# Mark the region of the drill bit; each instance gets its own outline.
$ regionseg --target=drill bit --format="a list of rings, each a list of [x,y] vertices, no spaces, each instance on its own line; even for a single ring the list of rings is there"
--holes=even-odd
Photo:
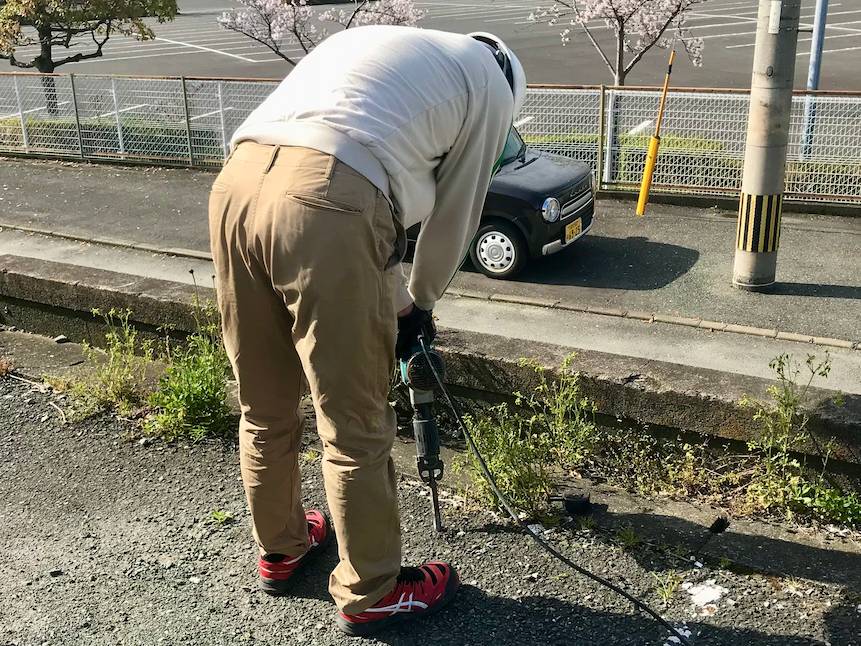
[[[437,482],[435,478],[431,478],[428,484],[431,492],[431,499],[433,515],[434,528],[437,533],[442,533],[444,529],[442,523],[439,503]]]

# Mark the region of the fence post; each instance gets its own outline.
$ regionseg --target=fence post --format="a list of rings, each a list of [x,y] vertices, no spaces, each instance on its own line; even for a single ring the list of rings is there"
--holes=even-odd
[[[25,152],[29,152],[29,138],[23,111],[23,106],[19,84],[19,77],[17,74],[13,76],[17,104],[22,132],[22,140]]]
[[[228,143],[224,112],[223,89],[223,85],[222,81],[218,81],[217,85],[218,97],[218,103],[222,140],[223,154],[225,159],[227,158],[228,150]]]
[[[79,146],[79,152],[81,159],[86,158],[85,157],[81,125],[80,121],[78,104],[76,92],[75,75],[70,73],[70,80],[72,100]]]
[[[599,132],[597,150],[597,157],[595,173],[598,189],[603,188],[603,163],[604,151],[605,123],[604,119],[605,115],[604,103],[605,99],[605,87],[602,83],[600,87],[599,102]]]
[[[181,85],[185,117],[186,134],[189,166],[194,166],[194,159],[192,143],[190,119],[189,107],[185,75],[181,79]]]
[[[111,80],[111,86],[115,111],[115,118],[117,129],[119,151],[121,155],[125,156],[124,136],[123,138],[122,126],[119,114],[118,102],[116,84],[116,79],[112,75]]]
[[[828,8],[828,0],[817,0],[816,5],[807,83],[807,90],[817,90],[819,86],[823,47]],[[804,112],[803,139],[801,154],[801,160],[807,160],[812,156],[814,141],[816,114],[816,97],[810,94],[805,95]]]
[[[608,108],[606,112],[606,149],[604,157],[603,180],[605,184],[610,185],[613,181],[615,161],[616,133],[617,126],[616,119],[616,112],[617,90],[610,90],[608,97]]]

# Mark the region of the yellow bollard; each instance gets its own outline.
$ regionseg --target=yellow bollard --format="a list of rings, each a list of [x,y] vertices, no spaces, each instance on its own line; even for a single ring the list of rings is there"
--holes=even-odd
[[[636,212],[639,217],[645,215],[646,206],[648,202],[649,192],[656,163],[660,141],[660,136],[653,136],[650,140],[645,165]]]
[[[675,51],[671,49],[669,60],[668,69],[665,78],[656,121],[656,127],[654,136],[650,139],[637,207],[636,214],[639,216],[644,216],[648,199],[659,148],[660,140],[660,133],[670,77],[675,56]]]

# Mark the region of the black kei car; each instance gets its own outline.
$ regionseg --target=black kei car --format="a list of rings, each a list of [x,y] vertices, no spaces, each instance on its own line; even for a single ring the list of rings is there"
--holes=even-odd
[[[516,129],[512,128],[503,152],[502,166],[490,185],[479,228],[470,246],[469,255],[475,269],[490,277],[501,279],[513,278],[524,266],[529,258],[537,258],[558,252],[586,234],[592,225],[594,208],[594,191],[592,174],[588,165],[563,156],[531,149],[526,145]],[[411,244],[417,239],[419,228],[418,224],[407,231]]]

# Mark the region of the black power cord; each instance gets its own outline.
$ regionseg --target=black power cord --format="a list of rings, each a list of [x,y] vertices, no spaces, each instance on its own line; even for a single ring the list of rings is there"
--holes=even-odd
[[[629,601],[637,608],[650,616],[665,628],[684,646],[692,646],[691,642],[677,629],[646,604],[618,586],[578,565],[561,553],[551,545],[527,523],[521,520],[499,488],[483,457],[477,447],[463,420],[461,412],[445,386],[431,358],[423,336],[419,336],[419,342],[428,364],[441,391],[453,413],[472,453],[480,465],[483,476],[490,486],[500,503],[511,518],[527,532],[538,544],[554,557],[574,570],[611,590]]]

